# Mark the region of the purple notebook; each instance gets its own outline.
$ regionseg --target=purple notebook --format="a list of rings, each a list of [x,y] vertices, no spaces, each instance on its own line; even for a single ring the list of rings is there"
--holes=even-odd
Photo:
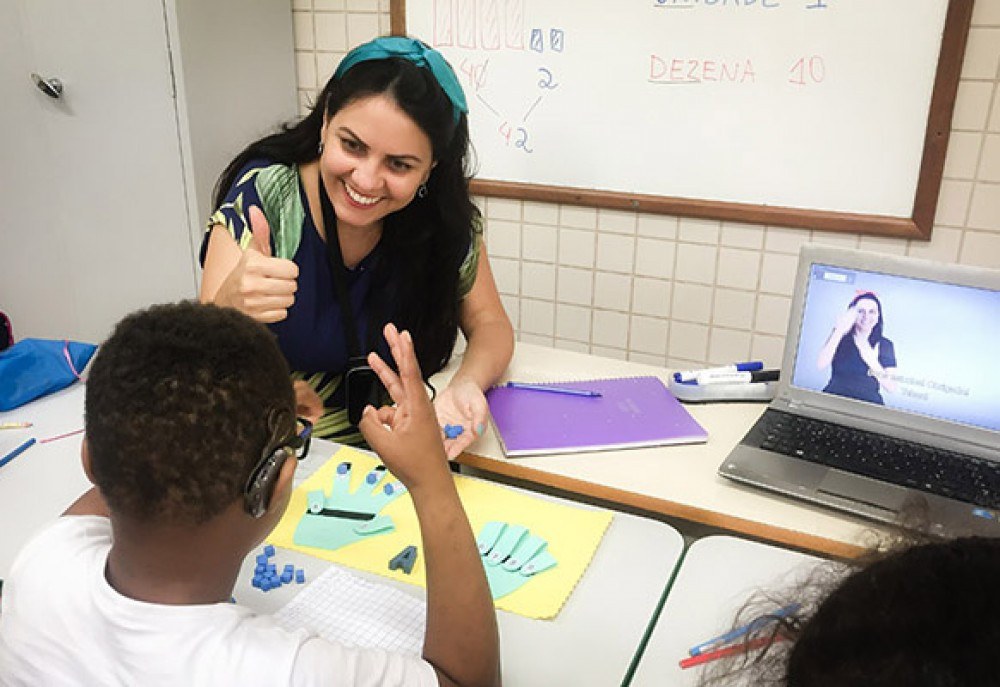
[[[659,378],[645,376],[566,382],[533,384],[538,385],[600,392],[600,397],[579,396],[503,386],[491,388],[486,395],[505,454],[510,457],[705,442],[708,434],[671,393]]]

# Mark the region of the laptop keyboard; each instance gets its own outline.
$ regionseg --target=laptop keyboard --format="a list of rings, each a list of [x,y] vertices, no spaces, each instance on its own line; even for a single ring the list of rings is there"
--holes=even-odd
[[[880,480],[993,509],[1000,508],[1000,465],[980,458],[828,422],[768,409],[744,442],[764,449]]]

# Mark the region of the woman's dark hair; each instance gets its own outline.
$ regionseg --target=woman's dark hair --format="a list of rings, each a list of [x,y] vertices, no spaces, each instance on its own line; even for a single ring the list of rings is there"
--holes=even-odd
[[[837,576],[830,569],[786,596],[803,601],[808,611],[781,631],[792,641],[775,643],[758,659],[745,654],[728,664],[713,666],[701,683],[717,685],[780,685],[784,687],[975,687],[998,684],[994,653],[1000,644],[1000,587],[995,583],[1000,574],[1000,538],[974,537],[920,544],[893,553],[877,555]]]
[[[477,213],[468,191],[470,172],[468,165],[469,137],[467,116],[462,114],[456,123],[452,104],[430,71],[400,57],[359,62],[340,77],[328,80],[311,112],[299,121],[284,125],[281,130],[250,145],[228,165],[215,186],[215,207],[221,205],[240,171],[252,160],[265,159],[286,165],[306,163],[316,159],[323,123],[347,104],[366,97],[385,94],[429,136],[435,164],[426,183],[427,193],[384,219],[379,260],[373,283],[389,287],[368,296],[379,301],[368,305],[411,333],[423,374],[429,376],[446,365],[457,337],[459,318],[458,272],[473,240],[473,220]]]
[[[869,344],[873,346],[880,342],[882,338],[884,322],[882,304],[874,293],[870,292],[864,292],[855,296],[849,304],[848,309],[853,308],[860,300],[867,299],[873,301],[878,307],[878,320],[868,338]]]

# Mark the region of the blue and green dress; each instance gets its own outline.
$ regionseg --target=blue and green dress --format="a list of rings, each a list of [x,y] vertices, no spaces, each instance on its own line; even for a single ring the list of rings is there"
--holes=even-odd
[[[199,260],[204,264],[210,231],[216,225],[225,226],[242,250],[250,246],[249,208],[257,205],[270,223],[273,256],[292,260],[299,267],[295,300],[285,320],[269,325],[292,370],[293,380],[305,380],[323,400],[325,413],[313,430],[316,436],[351,445],[363,445],[363,436],[348,422],[342,382],[350,354],[345,336],[326,246],[312,219],[296,165],[287,165],[258,160],[249,163],[238,175],[224,202],[209,218]],[[347,272],[348,294],[361,342],[372,341],[377,352],[387,359],[388,349],[381,332],[388,316],[368,313],[369,295],[373,289],[384,289],[385,284],[373,284],[380,249],[377,245],[364,259]],[[471,290],[475,280],[482,240],[481,221],[476,217],[469,251],[459,270],[459,297],[464,298]]]

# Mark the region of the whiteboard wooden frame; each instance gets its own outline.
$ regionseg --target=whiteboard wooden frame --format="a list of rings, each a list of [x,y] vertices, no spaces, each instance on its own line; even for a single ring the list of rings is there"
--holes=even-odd
[[[973,8],[973,0],[949,0],[929,111],[913,208],[909,218],[740,203],[533,184],[477,179],[471,182],[472,193],[488,196],[624,210],[797,228],[890,236],[926,240],[930,238],[940,190],[954,107]],[[390,0],[390,27],[393,35],[406,35],[406,0]]]

